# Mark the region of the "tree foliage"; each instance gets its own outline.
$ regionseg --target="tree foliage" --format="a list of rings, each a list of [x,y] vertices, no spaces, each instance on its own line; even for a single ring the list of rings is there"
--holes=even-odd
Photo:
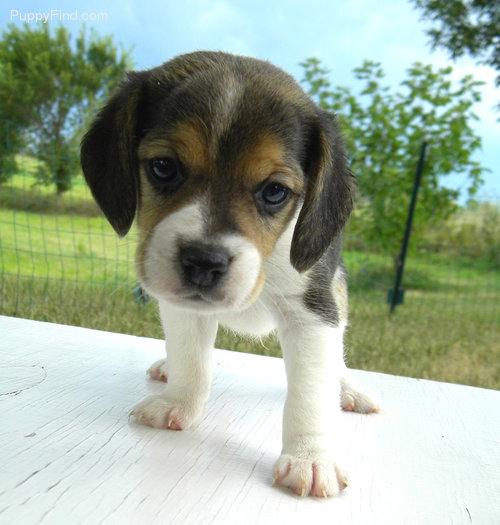
[[[427,31],[433,47],[442,47],[448,50],[453,59],[468,54],[474,58],[478,58],[480,62],[490,66],[500,73],[500,4],[497,0],[449,0],[445,2],[441,0],[413,0],[414,4],[422,11],[422,17],[426,20],[430,20],[434,25]],[[497,86],[500,85],[500,74],[498,74],[496,80]]]
[[[90,112],[97,107],[121,78],[130,65],[129,54],[123,51],[118,52],[110,37],[100,37],[91,32],[89,37],[83,28],[73,43],[68,31],[62,25],[52,32],[46,24],[37,28],[9,26],[0,39],[0,99],[2,103],[0,111],[0,131],[2,135],[0,142],[0,181],[13,171],[14,154],[21,152],[32,155],[42,161],[38,177],[43,184],[55,184],[59,194],[69,188],[72,178],[78,169],[78,143],[82,128]]]
[[[324,109],[338,113],[350,154],[352,170],[358,178],[359,190],[358,209],[354,223],[365,241],[372,247],[396,253],[401,241],[420,148],[423,141],[430,143],[416,210],[414,229],[421,230],[450,215],[455,209],[459,192],[444,185],[446,175],[460,173],[466,178],[468,195],[473,196],[482,182],[483,168],[472,158],[482,142],[469,125],[474,118],[473,105],[480,100],[479,84],[470,76],[465,76],[454,87],[451,81],[451,67],[435,70],[430,66],[419,63],[412,64],[398,90],[384,85],[384,73],[379,63],[367,61],[354,70],[354,76],[361,85],[359,92],[354,93],[347,87],[330,85],[328,73],[317,59],[311,58],[302,64],[305,74],[304,82],[312,95]]]

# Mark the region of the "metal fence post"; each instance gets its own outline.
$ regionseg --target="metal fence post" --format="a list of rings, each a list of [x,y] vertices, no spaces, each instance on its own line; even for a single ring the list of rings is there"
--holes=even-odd
[[[397,305],[402,303],[404,291],[401,286],[404,270],[404,266],[408,248],[416,202],[424,165],[427,146],[427,142],[423,142],[421,146],[419,159],[416,172],[414,183],[407,219],[401,250],[397,260],[396,278],[395,279],[394,288],[389,291],[390,313],[392,313]]]

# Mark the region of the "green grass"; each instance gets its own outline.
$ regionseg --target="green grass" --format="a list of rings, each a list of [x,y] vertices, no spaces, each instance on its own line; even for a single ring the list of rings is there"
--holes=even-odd
[[[92,198],[89,190],[81,174],[74,179],[71,190],[62,195],[57,195],[54,191],[54,187],[40,184],[33,175],[36,165],[35,160],[24,157],[19,162],[21,169],[20,173],[10,178],[6,184],[0,185],[0,207],[4,209],[11,209],[17,211],[23,211],[36,212],[42,214],[73,215],[92,217],[100,217],[101,213]]]
[[[38,167],[41,163],[37,159],[26,156],[16,155],[16,161],[18,169],[16,174],[9,179],[7,184],[4,185],[4,189],[27,191],[27,189],[35,190],[40,197],[52,197],[54,193],[54,185],[43,185],[38,182],[35,175],[37,171]],[[71,189],[63,196],[67,200],[72,200],[79,201],[89,199],[90,192],[81,174],[78,174],[72,181]],[[22,205],[22,198],[17,203]]]
[[[137,305],[131,296],[135,281],[134,261],[134,232],[125,240],[118,240],[111,228],[99,214],[85,187],[79,183],[68,194],[56,197],[49,191],[32,186],[32,178],[18,176],[0,189],[0,313],[151,337],[163,337],[155,305],[151,302],[143,306]],[[408,261],[404,282],[407,290],[404,304],[390,317],[386,300],[387,289],[392,285],[393,271],[391,260],[386,256],[347,250],[345,259],[350,277],[350,324],[346,339],[347,356],[350,367],[496,388],[500,388],[500,276],[479,260],[445,257],[439,254],[412,255]],[[221,330],[217,342],[218,347],[269,355],[280,355],[279,345],[273,336],[260,341],[246,340]]]
[[[110,282],[118,283],[130,281],[133,277],[134,232],[125,240],[118,240],[109,225],[100,217],[91,218],[87,217],[31,213],[24,211],[6,210],[0,208],[0,267],[5,272],[35,277],[72,280],[77,279],[83,282],[102,283]]]
[[[497,315],[498,292],[482,299],[453,301],[448,294],[408,292],[405,305],[398,308],[392,318],[388,315],[383,293],[376,291],[353,291],[350,296],[350,324],[346,338],[347,358],[351,367],[493,388],[500,388],[498,363],[500,356],[500,333]],[[163,336],[155,304],[150,302],[142,306],[134,303],[130,287],[123,285],[113,286],[109,284],[93,285],[53,280],[25,278],[14,275],[4,275],[0,289],[0,311],[4,314],[159,338]],[[279,344],[273,336],[260,341],[249,341],[220,330],[216,346],[233,350],[276,356],[280,354]]]

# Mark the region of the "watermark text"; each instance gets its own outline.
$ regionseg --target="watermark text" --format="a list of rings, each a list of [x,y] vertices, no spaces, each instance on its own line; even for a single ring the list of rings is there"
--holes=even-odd
[[[108,12],[88,12],[76,10],[70,11],[65,11],[57,9],[53,9],[46,11],[22,11],[15,9],[10,9],[10,21],[19,21],[29,23],[43,23],[45,24],[49,22],[76,22],[80,21],[87,22],[102,22],[108,20]]]

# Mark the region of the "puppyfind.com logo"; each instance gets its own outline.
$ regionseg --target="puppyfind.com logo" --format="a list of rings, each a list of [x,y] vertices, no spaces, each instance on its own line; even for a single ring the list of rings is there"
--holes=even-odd
[[[10,21],[14,22],[17,21],[29,23],[43,23],[45,24],[49,22],[70,22],[87,21],[91,22],[100,21],[106,21],[108,18],[108,12],[88,12],[80,11],[76,9],[72,11],[65,11],[57,9],[53,9],[46,11],[22,11],[15,9],[10,9]]]

